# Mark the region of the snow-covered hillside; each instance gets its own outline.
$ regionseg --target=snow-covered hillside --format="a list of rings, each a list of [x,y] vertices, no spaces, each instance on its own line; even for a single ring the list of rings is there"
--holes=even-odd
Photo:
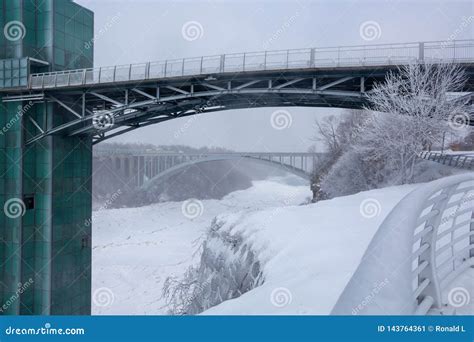
[[[237,212],[242,210],[257,211],[266,208],[301,204],[311,195],[308,186],[295,177],[254,182],[254,186],[246,190],[233,192],[221,200],[204,200],[198,216],[183,213],[183,202],[168,202],[137,208],[112,209],[93,212],[92,301],[93,314],[166,314],[162,292],[163,283],[168,276],[181,277],[187,268],[199,261],[200,255],[196,254],[214,217],[223,213]]]
[[[204,314],[329,314],[332,308],[357,266],[371,239],[382,221],[400,199],[417,185],[401,186],[375,190],[308,205],[299,206],[310,194],[307,185],[286,185],[278,181],[258,181],[249,189],[232,193],[220,201],[214,200],[202,201],[201,215],[190,219],[183,214],[183,202],[164,203],[138,208],[106,210],[94,213],[93,282],[93,314],[167,314],[167,309],[162,294],[163,283],[168,276],[182,277],[188,267],[197,265],[200,261],[199,248],[215,216],[220,231],[230,235],[242,237],[260,262],[261,270],[265,280],[262,286],[257,287],[237,298],[226,301],[204,312]]]
[[[331,310],[359,263],[367,247],[380,224],[393,207],[417,185],[408,185],[370,191],[305,206],[290,207],[276,211],[271,209],[251,213],[223,214],[216,220],[226,222],[219,228],[234,236],[242,236],[262,265],[262,270],[265,281],[262,286],[257,287],[237,298],[226,301],[204,312],[204,314],[329,314]]]

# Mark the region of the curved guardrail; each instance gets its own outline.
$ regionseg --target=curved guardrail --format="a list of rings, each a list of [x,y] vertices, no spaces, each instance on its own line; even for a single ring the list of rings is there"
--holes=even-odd
[[[397,65],[423,61],[474,62],[474,40],[454,40],[446,41],[392,44],[380,44],[338,47],[329,47],[298,49],[237,53],[189,58],[134,64],[31,74],[29,81],[29,89],[43,89],[72,86],[78,86],[120,82],[139,81],[175,77],[205,75],[230,72],[240,72],[291,69],[378,66]]]
[[[445,154],[438,152],[434,152],[424,151],[419,154],[419,157],[428,160],[440,163],[445,165],[454,167],[458,168],[462,168],[470,170],[474,170],[474,152],[471,154]]]
[[[394,208],[381,225],[369,246],[361,262],[332,311],[333,314],[405,315],[450,312],[456,309],[443,300],[443,292],[449,289],[450,283],[468,268],[474,266],[474,174],[470,173],[444,178],[424,185],[409,194]]]

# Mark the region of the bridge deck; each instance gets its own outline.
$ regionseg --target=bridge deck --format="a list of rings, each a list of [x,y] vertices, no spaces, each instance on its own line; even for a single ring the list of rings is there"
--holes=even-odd
[[[168,60],[162,61],[114,66],[34,74],[30,76],[29,89],[48,89],[106,84],[112,84],[190,76],[206,75],[220,73],[233,73],[278,70],[292,70],[314,68],[368,67],[383,66],[394,66],[423,61],[445,61],[460,63],[474,63],[474,40],[449,41],[355,46],[298,49],[237,53]]]
[[[49,135],[82,136],[89,135],[93,137],[94,144],[141,127],[188,116],[230,109],[268,107],[327,107],[360,109],[367,105],[366,93],[371,91],[376,83],[382,82],[388,73],[403,64],[428,62],[459,63],[464,65],[468,79],[463,91],[474,92],[474,40],[454,41],[303,49],[232,54],[88,69],[70,70],[30,75],[29,86],[24,88],[1,88],[3,102],[27,101],[32,103],[53,102],[63,111],[63,123],[50,127],[29,117],[33,125],[27,144],[31,144]]]

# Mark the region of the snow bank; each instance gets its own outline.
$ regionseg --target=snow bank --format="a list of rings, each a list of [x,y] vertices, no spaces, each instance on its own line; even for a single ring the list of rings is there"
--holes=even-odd
[[[202,210],[198,216],[191,219],[185,216],[182,210],[183,202],[160,203],[143,207],[102,210],[93,212],[92,288],[92,314],[149,314],[156,315],[169,313],[162,291],[165,280],[170,276],[181,278],[189,267],[199,265],[201,254],[200,245],[206,235],[214,217],[222,213],[230,213],[245,210],[261,210],[266,208],[297,204],[305,201],[311,194],[308,185],[294,176],[254,182],[252,188],[234,192],[220,200],[202,200]],[[289,193],[296,194],[287,202]],[[102,301],[105,296],[108,300]]]
[[[217,231],[211,231],[208,247],[216,249],[209,256],[201,259],[201,263],[208,264],[210,269],[214,270],[214,278],[222,279],[218,269],[211,266],[223,257],[222,265],[233,265],[238,254],[238,246],[246,246],[246,255],[252,250],[253,264],[258,260],[259,271],[264,280],[263,284],[254,288],[238,297],[224,302],[203,312],[210,315],[233,314],[243,315],[264,314],[329,314],[335,303],[357,267],[368,245],[380,224],[393,207],[409,192],[417,185],[407,185],[370,191],[304,206],[294,206],[219,215],[214,226]],[[235,247],[229,248],[220,237],[233,238],[240,242]],[[226,272],[231,272],[233,268],[228,268]]]

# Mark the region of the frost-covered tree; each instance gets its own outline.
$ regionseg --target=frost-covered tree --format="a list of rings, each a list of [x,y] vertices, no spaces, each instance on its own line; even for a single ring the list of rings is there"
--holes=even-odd
[[[367,151],[365,161],[373,163],[383,163],[385,170],[391,171],[389,176],[394,177],[393,182],[397,184],[403,184],[412,181],[414,168],[417,161],[417,154],[424,149],[430,149],[432,145],[440,142],[443,132],[449,129],[451,120],[456,120],[467,115],[468,108],[464,101],[452,96],[453,93],[461,91],[466,81],[465,73],[461,67],[453,64],[412,64],[402,68],[396,73],[390,73],[383,83],[375,85],[374,89],[367,94],[371,111],[364,123],[362,129],[363,133],[360,137],[359,147]]]
[[[352,143],[357,138],[356,129],[360,124],[362,116],[359,110],[352,110],[338,115],[332,115],[325,117],[321,120],[316,120],[315,125],[316,133],[313,140],[322,144],[326,153],[325,155],[320,157],[316,164],[315,168],[312,173],[311,186],[313,194],[313,202],[325,199],[329,196],[322,190],[322,181],[331,169],[337,162],[342,155],[349,149]]]
[[[370,104],[360,119],[356,128],[351,131],[355,136],[351,146],[332,168],[324,179],[321,189],[331,196],[344,195],[376,187],[413,182],[417,165],[420,161],[417,157],[418,153],[440,142],[443,133],[452,127],[449,122],[465,117],[468,109],[464,101],[452,94],[461,91],[466,80],[464,72],[459,66],[448,64],[412,64],[388,75],[383,83],[376,84],[367,95]]]

